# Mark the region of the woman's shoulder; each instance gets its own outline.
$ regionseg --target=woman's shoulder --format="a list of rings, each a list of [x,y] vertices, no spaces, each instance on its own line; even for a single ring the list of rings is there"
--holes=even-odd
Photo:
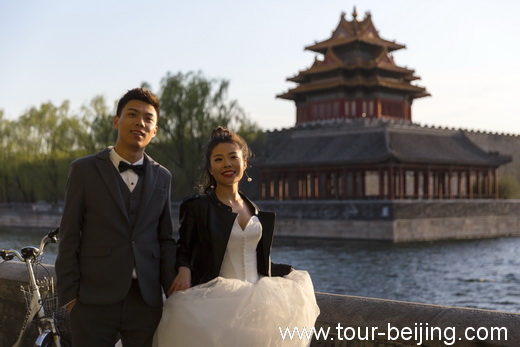
[[[205,194],[195,194],[186,197],[182,199],[181,205],[188,206],[196,206],[198,205],[207,203],[207,195]]]
[[[196,195],[191,195],[184,198],[181,203],[180,208],[181,214],[184,211],[190,211],[190,213],[200,213],[204,216],[210,205],[211,205],[209,197],[207,194],[194,194]]]

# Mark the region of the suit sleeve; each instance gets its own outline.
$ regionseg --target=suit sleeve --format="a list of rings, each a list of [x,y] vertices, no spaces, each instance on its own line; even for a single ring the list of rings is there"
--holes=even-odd
[[[168,179],[169,181],[167,190],[168,192],[168,197],[163,209],[159,223],[158,230],[158,240],[160,245],[161,275],[161,284],[165,293],[167,292],[173,281],[176,275],[175,263],[176,259],[176,243],[173,237],[173,230],[171,208],[171,174],[168,172]]]
[[[59,300],[62,305],[70,302],[78,297],[80,276],[78,261],[78,251],[80,247],[81,237],[82,220],[84,207],[84,186],[81,178],[81,174],[74,162],[70,167],[64,204],[64,208],[60,225],[60,238],[58,255],[56,260],[55,267],[57,280],[58,296]]]
[[[179,239],[177,245],[177,263],[176,265],[177,269],[181,266],[189,268],[193,270],[194,249],[197,235],[195,214],[193,210],[194,206],[187,201],[183,201],[180,207],[179,216]]]
[[[271,275],[273,276],[277,276],[281,277],[286,275],[290,273],[293,269],[291,265],[286,264],[276,263],[271,262]]]

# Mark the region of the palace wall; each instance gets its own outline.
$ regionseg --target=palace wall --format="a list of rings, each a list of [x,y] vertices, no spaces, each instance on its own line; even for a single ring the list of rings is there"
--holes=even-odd
[[[475,143],[483,149],[487,151],[498,151],[498,153],[512,156],[512,161],[509,163],[504,165],[499,168],[499,177],[509,177],[515,180],[520,186],[520,135],[516,134],[508,134],[487,132],[465,131],[463,132]]]
[[[281,236],[381,240],[397,242],[429,241],[447,239],[466,239],[498,237],[520,236],[520,200],[406,200],[382,201],[353,200],[335,201],[326,200],[322,201],[262,201],[258,204],[263,210],[277,211],[276,235]]]

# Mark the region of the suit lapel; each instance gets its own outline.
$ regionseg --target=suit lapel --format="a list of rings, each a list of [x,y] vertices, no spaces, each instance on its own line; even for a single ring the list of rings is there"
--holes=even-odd
[[[107,148],[97,154],[96,159],[97,157],[96,164],[103,181],[105,184],[107,189],[115,200],[116,204],[120,209],[129,224],[130,224],[130,221],[121,192],[119,188],[117,173],[111,160],[109,154],[110,150]]]
[[[139,206],[138,213],[135,226],[137,227],[150,201],[156,186],[159,170],[159,165],[144,153],[145,169],[145,173],[143,177],[144,181],[143,184],[142,193]]]
[[[231,211],[230,207],[220,202],[213,191],[208,192],[208,205],[214,205],[214,208],[206,208],[207,212],[207,216],[203,215],[201,219],[208,221],[209,225],[204,226],[209,232],[210,242],[210,246],[213,250],[213,263],[215,267],[215,276],[218,276],[223,260],[233,225],[237,215]]]

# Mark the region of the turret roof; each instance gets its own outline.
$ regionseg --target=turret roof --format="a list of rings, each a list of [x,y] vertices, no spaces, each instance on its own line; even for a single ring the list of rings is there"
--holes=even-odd
[[[408,81],[419,79],[417,76],[413,76],[414,70],[398,66],[394,63],[393,58],[389,55],[387,50],[383,49],[379,55],[374,60],[366,61],[361,61],[361,58],[351,62],[341,60],[332,49],[329,48],[325,54],[324,59],[320,61],[317,57],[309,69],[301,71],[295,76],[287,79],[289,81],[300,83],[306,81],[306,75],[318,74],[338,69],[352,70],[361,69],[365,70],[378,69],[392,72],[401,75]]]
[[[389,52],[407,47],[407,46],[381,38],[371,19],[371,15],[368,11],[365,17],[362,21],[358,21],[356,17],[357,15],[354,8],[353,18],[352,22],[345,19],[345,13],[342,13],[339,24],[333,32],[331,37],[328,39],[306,47],[305,49],[325,54],[328,48],[348,45],[357,42],[362,42],[371,45],[385,47]]]
[[[390,162],[396,162],[414,164],[496,167],[511,161],[511,156],[492,152],[487,152],[478,146],[462,131],[450,131],[405,125],[390,121],[361,119],[357,120],[342,121],[297,127],[278,133],[274,133],[270,138],[269,156],[265,158],[261,164],[262,167],[286,167],[336,165],[371,164]]]
[[[358,75],[352,78],[345,78],[341,76],[331,78],[324,80],[311,81],[300,85],[282,94],[277,95],[277,97],[291,100],[295,99],[296,94],[299,94],[337,88],[338,87],[356,87],[360,86],[372,88],[386,88],[411,94],[414,99],[431,95],[422,87],[416,86],[396,79],[386,78],[380,76],[368,77]]]

